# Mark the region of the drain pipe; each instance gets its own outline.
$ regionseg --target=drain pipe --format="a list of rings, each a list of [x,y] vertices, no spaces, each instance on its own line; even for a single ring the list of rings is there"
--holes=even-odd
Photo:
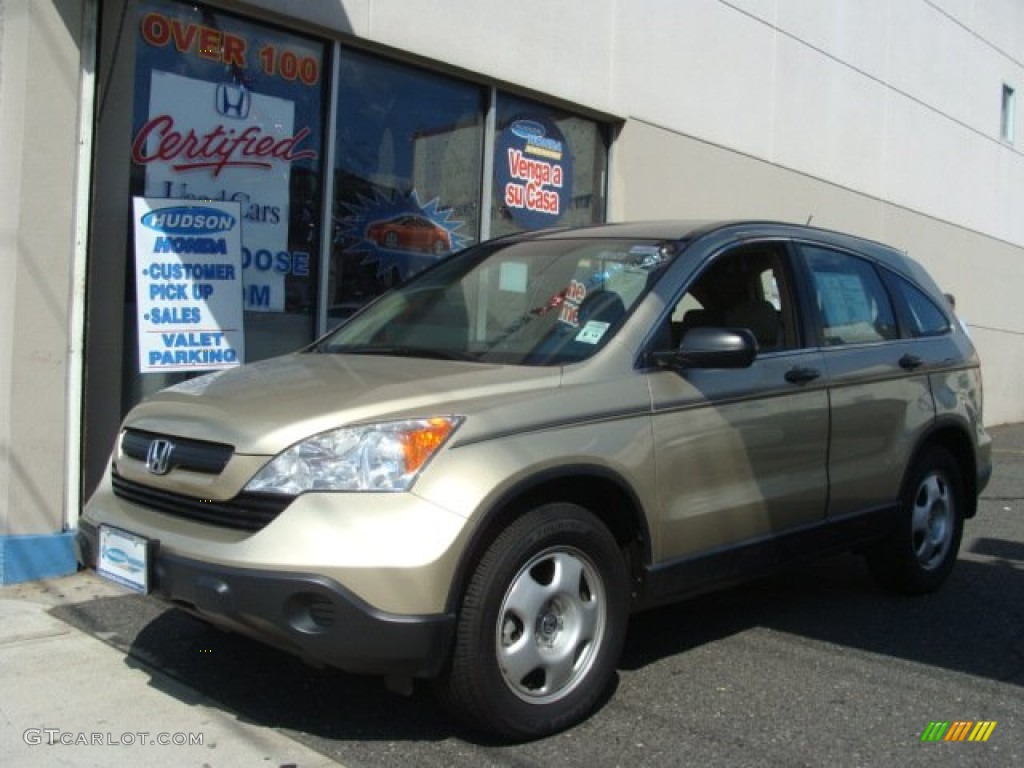
[[[83,11],[83,26],[80,53],[80,83],[78,125],[78,144],[74,209],[74,247],[72,259],[69,312],[66,401],[64,518],[63,527],[66,532],[77,529],[81,504],[83,402],[85,316],[89,215],[91,200],[91,171],[94,135],[96,60],[98,20],[98,0],[85,0]]]

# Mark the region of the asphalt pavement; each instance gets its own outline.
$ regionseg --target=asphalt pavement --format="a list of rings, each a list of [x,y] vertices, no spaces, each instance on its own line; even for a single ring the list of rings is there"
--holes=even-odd
[[[0,588],[0,764],[7,766],[233,766],[374,768],[378,766],[583,766],[590,768],[669,766],[1024,766],[1024,424],[995,427],[995,472],[976,519],[968,522],[957,568],[939,593],[914,599],[886,595],[875,587],[858,557],[832,558],[741,587],[633,617],[615,694],[592,719],[563,734],[521,746],[488,744],[461,732],[439,712],[426,690],[405,699],[386,692],[379,681],[310,668],[290,656],[244,638],[218,632],[180,612],[128,592],[89,573]],[[985,742],[922,742],[932,722],[994,723]]]

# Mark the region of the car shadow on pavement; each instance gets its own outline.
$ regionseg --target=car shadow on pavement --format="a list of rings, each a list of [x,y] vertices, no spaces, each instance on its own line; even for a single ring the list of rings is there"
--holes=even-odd
[[[982,539],[967,543],[951,577],[937,593],[921,596],[892,595],[876,587],[862,558],[852,555],[828,558],[754,582],[635,616],[620,669],[638,669],[725,637],[758,628],[1012,684],[1024,686],[1024,637],[1020,607],[1024,602],[1024,544],[1005,540]],[[974,552],[989,554],[985,562],[971,558]]]
[[[416,691],[410,698],[388,692],[380,679],[311,667],[294,656],[239,635],[218,630],[183,612],[133,595],[55,608],[52,614],[103,639],[126,654],[126,664],[152,673],[151,685],[174,692],[176,685],[162,686],[165,677],[185,685],[241,719],[264,726],[308,732],[325,738],[364,739],[434,739],[452,736],[452,727],[438,711],[428,692]]]

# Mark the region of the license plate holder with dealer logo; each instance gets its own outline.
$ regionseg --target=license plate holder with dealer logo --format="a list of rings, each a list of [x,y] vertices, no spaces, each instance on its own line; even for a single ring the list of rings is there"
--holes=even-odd
[[[146,594],[150,591],[150,580],[152,557],[156,544],[153,540],[115,527],[100,525],[98,539],[97,573],[103,577],[137,593]]]

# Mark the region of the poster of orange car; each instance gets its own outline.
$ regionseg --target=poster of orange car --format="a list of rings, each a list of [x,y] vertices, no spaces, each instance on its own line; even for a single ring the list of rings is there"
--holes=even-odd
[[[410,214],[403,214],[392,218],[371,223],[366,229],[366,239],[374,242],[377,246],[391,250],[426,252],[440,255],[451,251],[451,241],[449,232],[426,217]]]

